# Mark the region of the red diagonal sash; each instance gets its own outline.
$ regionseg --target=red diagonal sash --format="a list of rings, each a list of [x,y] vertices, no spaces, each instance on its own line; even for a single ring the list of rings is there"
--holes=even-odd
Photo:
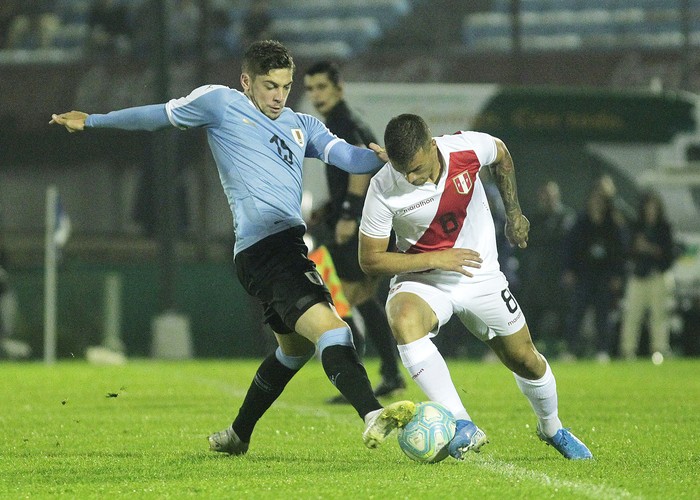
[[[449,158],[448,174],[435,216],[426,230],[417,242],[408,249],[405,253],[418,253],[439,250],[453,247],[465,220],[467,213],[467,208],[473,196],[473,187],[481,165],[473,150],[452,152]]]

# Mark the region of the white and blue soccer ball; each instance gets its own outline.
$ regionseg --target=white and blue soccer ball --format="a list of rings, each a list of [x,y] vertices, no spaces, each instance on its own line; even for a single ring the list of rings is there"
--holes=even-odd
[[[413,418],[403,427],[398,429],[398,442],[401,449],[412,460],[423,463],[435,463],[444,460],[449,455],[448,445],[455,433],[456,421],[453,415],[445,406],[433,401],[429,401],[416,404],[416,412]]]

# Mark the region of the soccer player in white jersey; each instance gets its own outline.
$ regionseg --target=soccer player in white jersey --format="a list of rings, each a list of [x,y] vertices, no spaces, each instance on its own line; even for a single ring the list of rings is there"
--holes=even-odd
[[[72,132],[93,128],[109,128],[152,131],[174,126],[180,128],[202,127],[206,129],[209,144],[233,215],[236,238],[234,256],[238,277],[246,291],[262,301],[266,321],[275,333],[279,347],[263,361],[256,373],[237,416],[231,426],[209,437],[210,450],[237,455],[247,453],[254,426],[281,393],[294,374],[319,350],[323,367],[329,379],[365,421],[363,441],[370,449],[378,446],[394,428],[407,422],[416,410],[411,401],[400,401],[383,408],[374,395],[364,367],[357,356],[349,327],[336,312],[329,292],[308,254],[303,237],[306,228],[301,214],[302,162],[304,157],[314,157],[355,174],[372,172],[387,160],[383,149],[372,143],[369,150],[353,146],[335,136],[316,118],[284,107],[293,82],[294,62],[286,48],[278,42],[270,40],[251,43],[244,55],[240,80],[243,92],[220,85],[208,85],[194,90],[186,97],[165,103],[129,108],[104,114],[88,114],[77,111],[52,115],[51,123],[62,125]]]
[[[503,142],[487,134],[470,131],[433,138],[427,125],[420,116],[405,114],[392,119],[386,127],[384,139],[389,161],[372,179],[365,203],[360,229],[359,263],[367,274],[394,274],[387,300],[386,309],[403,364],[428,398],[446,405],[457,418],[457,431],[449,446],[450,455],[460,460],[468,450],[478,451],[488,441],[485,433],[473,423],[452,382],[447,365],[431,339],[454,313],[472,334],[488,344],[507,368],[513,372],[518,386],[529,401],[538,419],[537,434],[568,459],[590,459],[592,455],[586,446],[560,423],[555,379],[546,359],[535,349],[523,314],[498,265],[494,224],[479,173],[483,166],[488,165],[502,197],[507,217],[505,233],[511,244],[526,248],[529,225],[519,206],[513,161]],[[397,252],[388,251],[391,228],[395,231]]]

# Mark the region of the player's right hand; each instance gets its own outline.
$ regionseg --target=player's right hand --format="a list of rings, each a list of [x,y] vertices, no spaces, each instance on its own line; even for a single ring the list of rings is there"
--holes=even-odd
[[[70,111],[70,112],[59,114],[52,114],[52,118],[48,124],[55,124],[64,126],[71,133],[84,130],[86,117],[87,118],[88,114],[80,111]]]
[[[385,163],[389,161],[389,159],[385,149],[373,142],[372,141],[369,145],[369,149],[371,149],[377,156],[381,161],[385,162]]]
[[[430,266],[434,269],[456,272],[468,277],[473,277],[473,274],[465,268],[480,268],[482,261],[478,252],[474,250],[463,248],[449,248],[430,253],[432,261]]]

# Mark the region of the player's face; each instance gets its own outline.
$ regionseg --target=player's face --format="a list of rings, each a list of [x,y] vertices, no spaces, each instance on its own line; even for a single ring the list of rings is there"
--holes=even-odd
[[[241,75],[241,83],[245,93],[259,110],[268,117],[273,120],[279,117],[285,106],[292,85],[293,77],[291,69],[285,68],[283,69],[274,69],[264,75],[259,75],[252,77],[245,73]]]
[[[434,138],[428,148],[423,148],[418,151],[410,162],[404,168],[400,169],[395,167],[397,171],[403,174],[406,180],[415,186],[419,186],[429,182],[436,184],[439,178],[441,167],[438,150]]]
[[[327,116],[330,112],[342,98],[342,87],[336,85],[331,81],[326,73],[318,73],[313,75],[306,75],[304,78],[304,83],[307,96],[311,101],[316,110],[324,116]]]

